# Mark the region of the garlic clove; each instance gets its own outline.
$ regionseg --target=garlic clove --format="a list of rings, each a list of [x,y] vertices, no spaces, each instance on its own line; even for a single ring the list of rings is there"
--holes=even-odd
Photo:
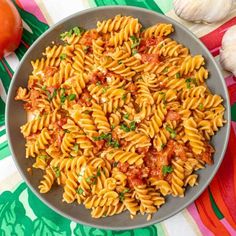
[[[236,55],[236,26],[232,26],[232,27],[227,30],[227,31],[224,35],[222,41],[222,47],[220,51],[220,62],[223,68],[226,70],[232,72],[236,77],[236,65],[235,61]]]
[[[223,68],[226,70],[232,72],[236,77],[236,65],[235,61],[236,55],[236,45],[231,45],[233,46],[228,46],[221,50],[220,51],[220,62]]]
[[[227,46],[232,44],[236,44],[236,25],[231,27],[226,31],[226,32],[223,37],[222,42],[222,48],[228,47]]]
[[[219,21],[225,18],[231,9],[232,8],[233,0],[181,0],[174,0],[173,3],[174,9],[176,14],[180,17],[186,20],[191,21],[197,22],[211,23]]]

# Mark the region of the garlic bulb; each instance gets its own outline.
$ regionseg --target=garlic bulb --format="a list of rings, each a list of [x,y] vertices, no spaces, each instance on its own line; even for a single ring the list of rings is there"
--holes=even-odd
[[[233,0],[174,0],[173,3],[174,9],[176,14],[180,17],[186,20],[190,21],[199,22],[210,23],[219,21],[226,17],[229,12],[231,9],[233,2]]]
[[[236,76],[236,65],[235,61],[236,55],[236,26],[232,26],[232,27],[228,29],[226,33],[224,35],[222,41],[222,47],[220,51],[220,62],[223,68],[231,72]]]

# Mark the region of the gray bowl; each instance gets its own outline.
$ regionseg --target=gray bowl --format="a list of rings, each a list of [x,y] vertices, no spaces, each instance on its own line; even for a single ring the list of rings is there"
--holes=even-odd
[[[47,205],[64,216],[69,218],[74,221],[94,227],[117,230],[122,230],[142,227],[157,223],[172,216],[186,207],[198,197],[208,185],[211,181],[222,162],[228,141],[230,128],[230,106],[227,88],[221,73],[215,61],[205,46],[188,30],[182,25],[167,17],[148,10],[134,7],[120,6],[111,6],[107,7],[102,7],[86,10],[75,14],[61,21],[52,27],[39,38],[29,49],[22,60],[21,63],[12,80],[8,95],[6,114],[6,122],[7,134],[10,147],[14,160],[21,174],[28,185],[35,194]],[[45,47],[53,41],[60,42],[60,34],[77,25],[86,28],[91,28],[96,26],[96,21],[112,17],[118,14],[129,15],[139,18],[142,24],[147,27],[158,22],[172,23],[175,27],[175,31],[172,35],[173,38],[190,48],[192,54],[202,54],[206,60],[208,68],[210,72],[210,77],[207,81],[209,88],[214,92],[221,95],[224,99],[224,105],[226,109],[225,118],[229,122],[213,137],[212,142],[216,150],[214,157],[214,164],[199,172],[200,176],[198,186],[187,189],[186,193],[184,198],[167,197],[167,201],[153,217],[150,221],[146,222],[146,216],[137,215],[132,221],[127,212],[110,217],[99,219],[95,219],[91,218],[89,210],[85,209],[83,205],[62,203],[62,187],[55,187],[48,193],[43,195],[39,194],[38,187],[39,182],[43,174],[39,171],[34,171],[33,176],[29,176],[26,169],[32,165],[32,159],[25,159],[25,142],[20,130],[20,126],[26,122],[26,114],[21,103],[14,101],[16,91],[19,86],[27,86],[28,75],[32,72],[30,61],[40,57]]]

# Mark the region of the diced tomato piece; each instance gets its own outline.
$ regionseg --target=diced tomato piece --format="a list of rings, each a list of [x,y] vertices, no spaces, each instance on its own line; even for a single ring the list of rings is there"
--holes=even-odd
[[[58,68],[56,67],[50,66],[46,66],[44,70],[44,73],[45,77],[53,76],[58,70]]]
[[[144,154],[148,152],[149,148],[150,147],[141,147],[137,148],[136,152],[139,154]]]
[[[174,111],[170,111],[172,110],[168,111],[166,118],[166,120],[177,121],[181,119],[181,116],[179,115],[180,114]]]
[[[139,186],[144,184],[144,181],[140,178],[132,178],[128,179],[130,187],[131,188],[133,188],[135,186]]]
[[[94,31],[96,30],[92,30],[84,34],[80,40],[80,43],[85,46],[92,46],[92,41],[93,39],[97,39],[98,37],[98,32]]]
[[[67,118],[65,117],[63,118],[61,118],[58,122],[57,120],[57,124],[61,127],[65,124],[66,124],[67,120]]]
[[[184,161],[186,161],[187,157],[186,153],[184,149],[184,146],[183,145],[176,142],[175,141],[174,149],[175,155]]]
[[[119,137],[116,131],[114,129],[112,132],[112,139],[115,140],[119,140]]]
[[[210,144],[206,144],[205,147],[205,151],[198,155],[199,159],[200,159],[206,162],[206,163],[211,165],[212,164],[213,164],[212,154],[214,153],[214,149],[213,148]]]
[[[118,168],[119,168],[121,172],[126,173],[129,167],[129,165],[126,161],[126,163],[120,163],[119,161]]]
[[[127,86],[127,90],[128,90],[132,93],[137,91],[138,88],[136,87],[138,86],[133,83],[130,83],[128,87]]]
[[[163,40],[163,37],[158,37],[156,38],[152,38],[142,39],[140,43],[139,50],[137,51],[141,52],[144,52],[147,48],[148,47],[156,45]]]
[[[87,90],[85,90],[82,94],[80,99],[80,103],[81,102],[87,106],[91,106],[92,105],[91,100],[92,97],[91,96]]]
[[[143,63],[147,62],[154,63],[158,63],[160,62],[159,57],[159,55],[157,54],[150,54],[142,53],[141,55],[141,59]]]
[[[96,141],[95,143],[99,151],[100,150],[103,148],[103,147],[105,143],[105,141],[103,140],[98,140],[100,141]]]

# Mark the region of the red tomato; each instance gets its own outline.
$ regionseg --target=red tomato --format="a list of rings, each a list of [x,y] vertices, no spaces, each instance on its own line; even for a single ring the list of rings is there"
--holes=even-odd
[[[147,54],[143,53],[142,55],[141,53],[141,58],[142,62],[145,62],[143,63],[148,62],[157,63],[161,62],[159,60],[159,55],[157,54]]]
[[[22,21],[18,12],[13,3],[9,0],[0,0],[0,52],[0,58],[8,54],[13,51],[19,46],[22,34],[23,27],[22,26]]]

